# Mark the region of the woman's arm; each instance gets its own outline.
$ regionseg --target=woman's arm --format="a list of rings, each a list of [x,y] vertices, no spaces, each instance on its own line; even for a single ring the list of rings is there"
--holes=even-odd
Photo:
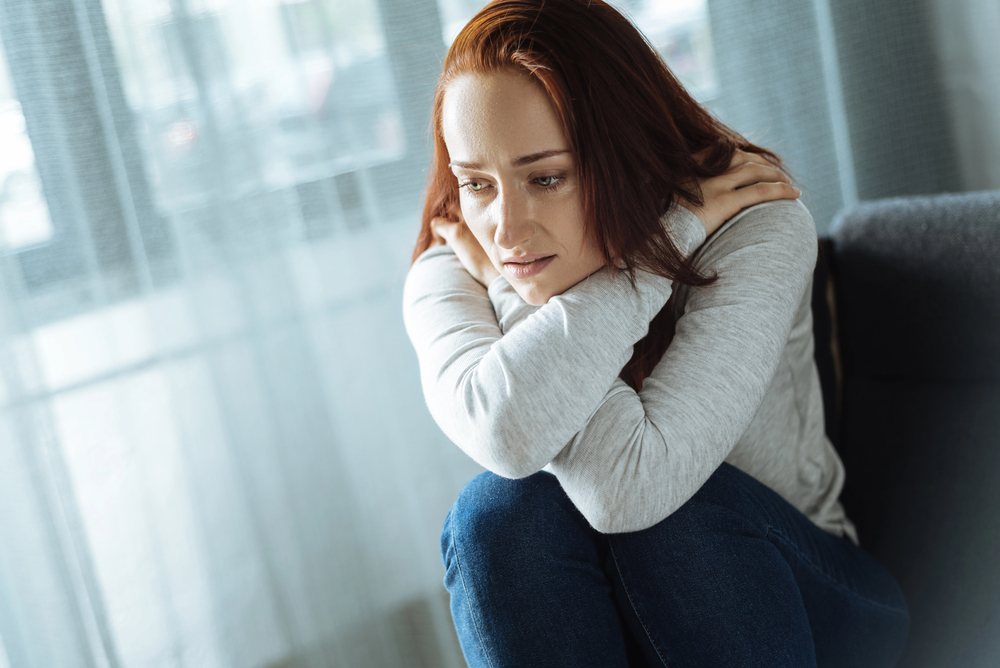
[[[411,267],[404,293],[404,320],[420,361],[423,390],[431,413],[444,432],[478,463],[501,475],[520,478],[535,472],[547,463],[584,427],[631,355],[633,344],[646,334],[649,322],[670,296],[671,284],[667,279],[640,271],[634,288],[624,275],[613,279],[604,268],[540,308],[528,306],[504,288],[505,280],[492,281],[489,292],[499,307],[505,299],[511,307],[499,317],[505,333],[518,321],[531,320],[530,326],[520,327],[503,338],[485,289],[472,277],[482,275],[475,265],[486,258],[475,241],[458,256],[445,246],[428,249]],[[758,156],[738,152],[728,172],[700,182],[704,203],[693,210],[676,206],[664,221],[679,250],[687,256],[739,210],[764,201],[798,196],[784,175]],[[452,223],[444,235],[461,250],[466,245]]]
[[[618,379],[586,426],[553,460],[551,468],[576,506],[599,532],[613,533],[643,530],[666,518],[692,496],[724,460],[750,424],[775,373],[796,312],[814,268],[817,251],[816,229],[808,212],[800,203],[784,201],[759,205],[736,218],[704,247],[695,261],[700,270],[719,272],[719,282],[707,288],[692,288],[676,327],[675,337],[639,394]]]
[[[503,337],[487,292],[466,270],[448,246],[434,246],[419,257],[410,270],[404,290],[404,322],[419,359],[424,395],[433,417],[448,437],[480,464],[498,474],[512,478],[528,476],[548,464],[585,425],[632,354],[632,346],[646,334],[649,322],[669,299],[671,280],[640,271],[635,288],[623,273],[613,278],[604,268],[532,312],[523,325]],[[705,227],[688,211],[680,214],[679,222],[671,221],[671,232],[680,250],[688,256],[705,238]]]

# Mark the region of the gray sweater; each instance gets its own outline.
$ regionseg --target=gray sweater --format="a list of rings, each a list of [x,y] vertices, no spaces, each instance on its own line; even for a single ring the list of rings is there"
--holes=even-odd
[[[692,213],[680,207],[663,218],[678,247],[704,272],[721,276],[713,286],[694,289],[642,271],[634,288],[624,274],[613,278],[605,267],[540,307],[526,304],[502,276],[485,289],[470,276],[447,245],[429,248],[411,267],[404,290],[404,321],[419,359],[424,396],[433,418],[448,437],[479,464],[503,477],[524,477],[545,468],[554,473],[567,494],[595,529],[605,533],[636,531],[655,525],[687,501],[725,460],[774,489],[822,529],[858,541],[838,499],[844,480],[844,467],[825,434],[822,398],[814,359],[810,302],[812,274],[817,254],[817,234],[811,215],[799,202],[786,200],[754,206],[729,220],[706,241],[704,227]],[[617,376],[675,287],[676,335],[638,394]]]

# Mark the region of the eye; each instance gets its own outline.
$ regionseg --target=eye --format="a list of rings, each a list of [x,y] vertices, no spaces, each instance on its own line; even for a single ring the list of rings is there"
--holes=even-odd
[[[470,181],[458,184],[460,188],[464,188],[473,193],[480,193],[486,189],[489,184],[485,182],[477,181]]]
[[[552,185],[557,181],[557,177],[553,176],[543,176],[535,179],[536,183],[543,187],[548,187]]]

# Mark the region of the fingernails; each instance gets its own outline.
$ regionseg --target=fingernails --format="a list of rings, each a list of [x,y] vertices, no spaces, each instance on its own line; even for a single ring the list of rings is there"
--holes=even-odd
[[[802,191],[801,190],[801,189],[797,187],[793,187],[793,191],[794,191],[796,195],[800,195]]]

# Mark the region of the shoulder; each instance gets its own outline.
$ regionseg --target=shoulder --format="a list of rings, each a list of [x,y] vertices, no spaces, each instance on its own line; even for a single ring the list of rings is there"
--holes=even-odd
[[[808,209],[798,200],[777,200],[756,205],[743,210],[725,223],[708,238],[693,259],[696,265],[703,268],[718,264],[726,256],[753,247],[755,252],[741,254],[758,256],[762,253],[773,256],[797,258],[799,263],[811,271],[815,264],[818,245],[818,237],[814,221]]]
[[[814,239],[817,235],[814,221],[808,209],[798,200],[776,200],[755,205],[740,212],[721,226],[708,240],[709,243],[731,243],[730,239],[738,237],[776,236],[780,238],[799,239]]]

